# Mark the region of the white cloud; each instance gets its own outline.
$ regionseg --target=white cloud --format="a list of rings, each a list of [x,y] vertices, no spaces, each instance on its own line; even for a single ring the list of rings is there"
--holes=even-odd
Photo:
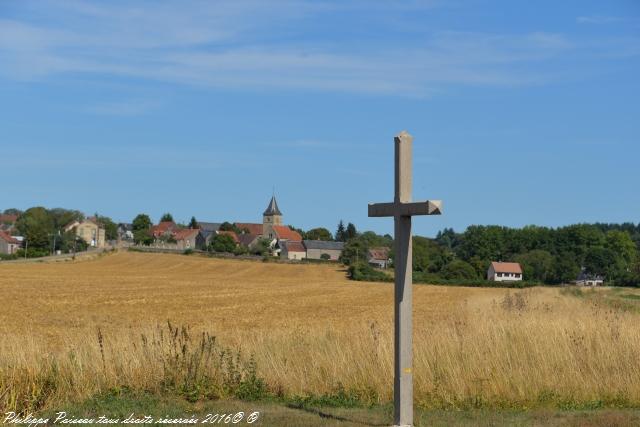
[[[61,2],[25,2],[34,16],[47,9],[46,19],[21,20],[16,18],[0,20],[0,60],[5,64],[0,73],[14,79],[29,80],[74,73],[95,74],[239,90],[260,90],[281,89],[353,92],[427,97],[447,84],[480,85],[520,85],[541,84],[555,77],[552,68],[543,66],[560,61],[579,49],[585,49],[561,34],[542,32],[523,34],[495,34],[452,32],[434,32],[410,45],[369,45],[347,40],[334,42],[302,41],[290,34],[301,31],[306,18],[330,10],[348,7],[366,10],[368,2],[340,3],[287,0],[279,2],[241,1],[170,3],[158,2],[146,3],[146,7],[117,2],[99,5],[78,1],[65,0]],[[144,105],[102,106],[103,113],[137,114]],[[401,4],[384,3],[386,8],[432,8],[433,1],[415,1]],[[597,48],[610,53],[610,46]]]
[[[137,116],[145,114],[155,110],[160,107],[160,103],[148,100],[137,100],[129,100],[105,103],[89,106],[86,111],[93,114],[115,116]]]
[[[607,24],[625,21],[627,20],[626,18],[609,16],[603,16],[595,15],[593,16],[580,16],[576,18],[576,21],[581,24]]]

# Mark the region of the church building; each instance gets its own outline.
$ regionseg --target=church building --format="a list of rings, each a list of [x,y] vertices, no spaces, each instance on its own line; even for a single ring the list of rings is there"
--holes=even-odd
[[[235,223],[236,226],[247,234],[256,237],[251,241],[255,242],[257,238],[264,238],[270,241],[275,254],[279,253],[278,248],[282,246],[277,243],[286,241],[297,242],[302,242],[302,236],[297,232],[291,229],[287,226],[283,224],[283,215],[278,206],[275,196],[272,197],[266,209],[263,213],[263,220],[262,224],[250,223]]]

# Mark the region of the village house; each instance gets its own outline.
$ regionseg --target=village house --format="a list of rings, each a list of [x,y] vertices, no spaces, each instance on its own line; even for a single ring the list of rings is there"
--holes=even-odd
[[[291,260],[301,260],[306,258],[306,249],[303,244],[299,241],[283,241],[278,243],[280,250],[280,257]]]
[[[133,225],[130,223],[119,223],[117,227],[117,232],[118,240],[123,241],[129,241],[133,240]]]
[[[175,241],[176,249],[183,250],[192,249],[196,249],[196,243],[197,237],[200,231],[199,229],[177,229],[173,231],[172,236]]]
[[[323,259],[324,254],[326,259],[335,261],[339,259],[344,248],[344,243],[342,242],[311,240],[304,240],[303,243],[306,250],[306,257],[309,259]]]
[[[575,282],[576,286],[602,286],[604,283],[604,277],[595,274],[591,274],[587,272],[585,268],[582,268]]]
[[[163,221],[155,225],[150,228],[150,233],[154,240],[165,240],[169,239],[173,237],[173,232],[179,228],[173,221]]]
[[[0,253],[5,254],[11,255],[16,253],[20,246],[19,240],[13,237],[4,231],[0,230]]]
[[[106,243],[105,238],[105,229],[99,226],[95,218],[87,218],[82,221],[74,221],[64,227],[64,232],[68,232],[74,230],[77,237],[78,237],[85,241],[90,247],[99,248],[104,248]]]
[[[496,281],[523,281],[523,274],[522,269],[519,263],[507,262],[492,262],[487,272],[487,280]]]
[[[202,250],[207,250],[210,244],[213,237],[215,236],[221,225],[221,223],[203,222],[198,222],[198,226],[200,231],[197,237],[196,242],[196,248]]]
[[[258,242],[260,240],[261,236],[252,234],[240,234],[237,236],[240,243],[240,244],[250,249],[253,249]]]
[[[369,265],[380,268],[385,269],[390,265],[389,248],[385,247],[378,247],[374,248],[370,248],[368,251],[367,258]]]

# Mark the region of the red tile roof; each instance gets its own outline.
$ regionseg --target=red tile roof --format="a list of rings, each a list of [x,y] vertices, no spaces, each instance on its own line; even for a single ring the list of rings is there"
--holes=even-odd
[[[301,242],[302,238],[300,234],[296,231],[292,230],[287,226],[282,226],[274,225],[273,228],[276,234],[276,237],[280,240],[285,240]]]
[[[4,240],[8,243],[15,244],[19,244],[19,241],[8,234],[4,231],[0,230],[0,239]]]
[[[176,224],[172,221],[163,221],[165,222],[160,222],[159,224],[152,226],[150,230],[152,235],[155,237],[158,237],[168,232],[171,232],[177,228]]]
[[[287,250],[287,252],[301,252],[306,253],[306,250],[302,243],[298,241],[286,241],[285,243]]]
[[[218,231],[217,233],[220,235],[227,235],[231,237],[234,241],[237,244],[241,243],[236,233],[232,231]]]
[[[197,229],[177,229],[173,231],[173,237],[177,240],[182,240],[195,237],[199,232],[201,230]]]
[[[381,260],[387,261],[389,258],[389,248],[383,247],[378,247],[374,248],[370,248],[368,252],[369,254],[370,259]]]
[[[1,215],[0,216],[0,223],[14,223],[16,222],[18,217],[17,215],[3,214]]]
[[[236,226],[240,229],[247,229],[249,232],[249,234],[260,235],[264,234],[263,233],[263,224],[249,223],[235,223]]]
[[[492,262],[493,269],[498,273],[507,273],[522,274],[522,270],[519,263],[503,262]]]

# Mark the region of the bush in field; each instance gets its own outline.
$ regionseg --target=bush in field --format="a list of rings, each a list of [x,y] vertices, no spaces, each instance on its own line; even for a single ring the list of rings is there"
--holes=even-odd
[[[380,270],[374,268],[364,262],[358,262],[360,263],[355,263],[349,266],[348,272],[349,276],[352,280],[363,281],[374,281],[389,282],[393,281],[393,277],[392,277]]]

